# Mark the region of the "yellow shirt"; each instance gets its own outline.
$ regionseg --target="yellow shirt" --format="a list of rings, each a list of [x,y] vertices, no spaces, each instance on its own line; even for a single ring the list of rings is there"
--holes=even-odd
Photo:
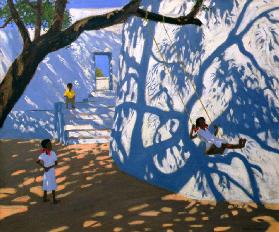
[[[70,99],[75,97],[75,92],[72,88],[71,92],[68,88],[64,93],[64,96],[70,98]]]

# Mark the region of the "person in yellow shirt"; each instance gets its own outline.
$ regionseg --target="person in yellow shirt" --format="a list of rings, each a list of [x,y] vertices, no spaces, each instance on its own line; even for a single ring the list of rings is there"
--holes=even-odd
[[[67,85],[67,89],[65,90],[64,95],[66,99],[65,98],[66,102],[66,107],[68,110],[68,104],[71,103],[73,110],[75,107],[75,91],[71,88],[73,87],[72,83],[68,83]]]

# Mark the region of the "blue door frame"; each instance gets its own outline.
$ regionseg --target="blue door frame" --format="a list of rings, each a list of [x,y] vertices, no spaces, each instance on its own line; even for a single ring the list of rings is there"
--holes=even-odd
[[[112,68],[112,53],[110,52],[94,52],[93,55],[93,63],[94,73],[93,71],[94,78],[93,76],[94,84],[94,88],[96,91],[96,60],[95,56],[98,55],[104,55],[108,56],[109,60],[109,90],[113,90],[113,78],[111,77],[113,77],[112,73],[113,75]]]

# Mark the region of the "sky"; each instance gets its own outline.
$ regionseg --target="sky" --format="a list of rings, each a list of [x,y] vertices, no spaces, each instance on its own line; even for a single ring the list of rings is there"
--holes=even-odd
[[[109,75],[109,57],[106,55],[96,55],[95,57],[96,67],[100,68],[102,71],[105,77],[108,77]]]
[[[69,0],[68,3],[68,8],[106,8],[115,7],[119,7],[123,6],[129,2],[129,0]]]

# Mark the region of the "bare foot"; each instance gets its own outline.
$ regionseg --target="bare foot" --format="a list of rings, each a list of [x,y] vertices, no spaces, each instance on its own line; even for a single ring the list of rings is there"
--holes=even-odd
[[[239,146],[240,148],[244,148],[247,140],[242,138],[240,138],[239,141]]]
[[[243,138],[241,146],[242,145],[244,148],[245,146],[245,145],[247,141],[248,140],[244,139]]]

